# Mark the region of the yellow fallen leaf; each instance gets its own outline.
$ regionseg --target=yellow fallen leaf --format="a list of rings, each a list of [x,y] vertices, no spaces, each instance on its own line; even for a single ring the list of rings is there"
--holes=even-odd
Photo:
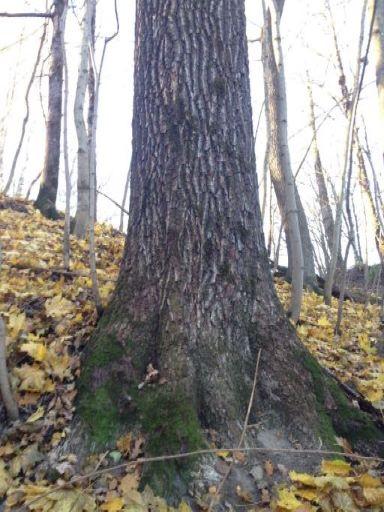
[[[346,478],[344,477],[332,475],[327,475],[325,476],[315,477],[314,480],[315,486],[318,488],[323,489],[327,487],[331,487],[338,490],[349,490],[349,484]]]
[[[226,450],[221,450],[217,452],[216,451],[216,455],[220,457],[225,459],[226,458],[230,456],[230,452]]]
[[[130,452],[132,439],[132,435],[130,432],[119,438],[116,442],[116,446],[120,452],[124,455],[128,455]]]
[[[85,493],[83,490],[71,489],[65,489],[52,492],[52,488],[40,486],[27,485],[22,487],[26,495],[25,503],[28,505],[30,510],[57,512],[92,512],[96,510],[96,504],[93,498]],[[37,500],[35,499],[41,495],[41,499]]]
[[[42,406],[41,406],[31,415],[30,415],[26,421],[26,423],[32,423],[43,417],[45,413],[44,407]]]
[[[0,459],[0,498],[3,497],[9,488],[12,482],[12,480],[5,468],[5,463],[4,461]]]
[[[318,320],[317,322],[318,326],[324,327],[328,328],[333,326],[332,325],[329,321],[325,315],[322,315]]]
[[[377,488],[381,486],[381,482],[379,478],[374,477],[368,473],[364,473],[366,474],[361,475],[358,480],[359,484],[364,488]]]
[[[369,504],[370,505],[379,506],[383,506],[384,504],[384,488],[364,488],[363,491],[363,495],[365,499]]]
[[[117,512],[121,510],[124,506],[124,501],[122,498],[116,497],[111,500],[107,501],[101,505],[100,509],[109,512]]]
[[[294,492],[291,491],[287,489],[280,489],[278,493],[278,497],[277,506],[285,511],[295,511],[302,505],[300,501],[296,498]]]
[[[65,432],[55,432],[52,437],[51,440],[51,442],[52,446],[57,446],[60,442],[65,436]]]
[[[121,480],[120,485],[120,489],[123,495],[128,494],[133,490],[137,490],[138,484],[137,474],[128,474]]]
[[[75,308],[74,304],[70,301],[60,295],[57,295],[50,299],[45,302],[45,307],[47,315],[56,318],[62,318],[70,313],[74,312]]]
[[[343,491],[333,491],[331,494],[333,504],[337,512],[359,512],[360,508],[357,507],[354,501],[349,492]]]
[[[316,478],[311,475],[304,473],[297,473],[294,471],[290,471],[292,472],[289,472],[290,479],[294,482],[298,482],[305,485],[314,487],[315,485],[315,479]]]
[[[181,512],[192,512],[192,510],[190,506],[183,500],[182,500],[178,508],[178,511]]]
[[[358,337],[358,341],[361,349],[368,354],[372,354],[375,353],[375,349],[371,347],[371,342],[367,334],[365,333],[361,333]]]
[[[44,371],[37,367],[28,365],[24,365],[19,368],[14,368],[13,371],[17,377],[21,380],[21,383],[19,389],[23,391],[40,392],[50,392],[54,390],[53,382],[46,378]]]
[[[50,365],[51,374],[57,377],[61,380],[64,380],[65,377],[69,377],[71,374],[71,358],[66,354],[60,355],[56,354],[51,347],[47,352],[46,358],[46,362]]]
[[[377,379],[367,381],[359,380],[358,384],[358,388],[361,393],[371,402],[376,402],[382,400],[384,396],[384,390],[378,387]]]
[[[44,457],[39,451],[38,444],[34,443],[25,448],[20,454],[15,457],[11,460],[10,465],[9,471],[12,476],[17,476],[21,471],[25,472],[33,467],[36,463],[41,461]]]
[[[309,501],[316,501],[318,497],[318,494],[316,490],[308,488],[301,488],[303,489],[298,489],[294,490],[294,494],[299,497],[305,499]]]
[[[10,314],[8,324],[8,330],[11,336],[15,338],[17,337],[20,332],[24,330],[26,322],[26,316],[24,312],[17,314]]]
[[[28,353],[31,357],[37,361],[41,362],[45,359],[47,351],[45,345],[41,343],[27,342],[28,343],[23,343],[20,348],[22,351]]]
[[[321,466],[323,473],[333,475],[342,476],[346,476],[350,473],[351,469],[351,465],[343,460],[337,459],[335,460],[322,460]]]
[[[143,509],[144,507],[144,512],[146,509],[142,494],[139,491],[135,490],[131,490],[129,494],[125,494],[124,497],[124,501],[128,508],[131,512],[137,512]],[[169,510],[167,509],[166,508],[166,512]]]

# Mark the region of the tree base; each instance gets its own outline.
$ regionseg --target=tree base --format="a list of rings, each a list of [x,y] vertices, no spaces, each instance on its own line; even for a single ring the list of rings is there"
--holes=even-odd
[[[198,410],[194,401],[185,389],[170,382],[141,384],[143,377],[142,373],[138,373],[132,357],[132,342],[121,343],[111,327],[108,313],[102,320],[86,350],[79,382],[78,414],[81,424],[81,446],[84,454],[114,448],[116,439],[127,432],[141,433],[145,435],[145,456],[160,456],[193,451],[209,446],[211,439],[207,439],[207,429],[214,431],[216,447],[236,447],[241,435],[243,416],[219,425],[208,424],[205,418],[211,415]],[[384,456],[384,433],[369,415],[354,407],[337,384],[300,343],[293,349],[295,364],[302,372],[309,374],[306,400],[298,398],[296,412],[288,398],[272,400],[267,396],[264,388],[274,382],[273,365],[269,367],[268,383],[261,372],[254,409],[250,422],[258,427],[250,429],[246,439],[246,446],[264,448],[266,452],[247,455],[248,464],[242,469],[237,468],[237,477],[244,482],[251,467],[268,459],[292,469],[314,472],[323,457],[321,454],[304,456],[293,454],[268,452],[277,448],[288,449],[312,449],[342,451],[334,437],[339,436],[347,439],[355,451],[368,455]],[[191,491],[191,487],[216,485],[218,476],[217,457],[193,458],[163,461],[144,465],[142,484],[149,484],[156,494],[165,497],[169,503],[176,503]],[[308,395],[314,397],[311,415],[306,411]],[[294,378],[290,368],[286,368],[286,379]],[[303,416],[299,416],[302,402]],[[145,351],[142,347],[142,357],[145,358]]]
[[[56,199],[56,195],[53,195],[49,189],[41,184],[38,196],[34,204],[35,207],[47,218],[52,220],[56,220],[59,218],[59,214],[57,210],[55,205]]]

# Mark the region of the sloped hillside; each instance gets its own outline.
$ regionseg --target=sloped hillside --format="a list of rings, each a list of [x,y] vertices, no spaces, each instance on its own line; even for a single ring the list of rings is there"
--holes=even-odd
[[[145,452],[145,438],[128,432],[118,440],[116,447],[109,452],[92,456],[80,473],[76,463],[76,453],[58,457],[56,448],[69,434],[75,410],[76,380],[81,371],[81,352],[96,322],[88,268],[88,243],[71,238],[71,272],[62,268],[63,221],[48,221],[28,202],[0,199],[1,272],[0,291],[0,310],[7,327],[6,346],[10,380],[20,413],[19,422],[7,423],[4,406],[0,402],[0,509],[69,512],[101,510],[110,511],[164,511],[171,509],[148,488],[139,492],[141,464],[135,463]],[[381,415],[384,407],[384,359],[378,354],[379,326],[379,306],[346,303],[341,337],[332,335],[338,305],[326,307],[318,295],[306,293],[301,324],[298,328],[299,335],[318,360],[356,395],[356,407],[361,398]],[[293,468],[273,467],[266,456],[265,463],[254,473],[255,485],[260,489],[260,502],[252,503],[244,489],[235,490],[244,507],[254,510],[305,511],[327,511],[384,510],[384,489],[379,460],[324,460],[317,476],[296,473]],[[98,275],[102,300],[106,303],[115,283],[124,242],[123,236],[107,225],[96,225]],[[222,449],[217,455],[224,473],[231,463],[242,464],[247,456]],[[206,511],[211,501],[218,502],[217,488],[213,487],[193,496],[194,502]],[[287,283],[277,280],[276,286],[283,303],[288,301],[290,291]],[[284,487],[274,488],[276,473],[286,477],[287,483]],[[343,439],[339,439],[339,449],[349,452],[350,448]],[[183,512],[188,512],[191,507],[183,501],[178,508]]]

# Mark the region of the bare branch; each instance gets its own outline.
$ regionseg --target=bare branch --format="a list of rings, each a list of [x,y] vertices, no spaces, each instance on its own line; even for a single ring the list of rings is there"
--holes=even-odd
[[[3,191],[4,194],[7,194],[12,183],[18,159],[24,141],[27,124],[29,120],[30,111],[29,100],[29,96],[34,80],[37,68],[39,64],[44,43],[46,37],[47,29],[47,22],[45,22],[43,28],[43,32],[41,37],[37,55],[30,78],[28,84],[24,99],[26,109],[24,118],[22,123],[22,127],[19,141],[13,160],[8,180]]]
[[[19,17],[46,18],[52,18],[52,14],[48,12],[44,13],[23,12],[19,13],[14,13],[0,12],[0,17],[19,18]]]
[[[97,189],[97,193],[103,196],[110,201],[116,206],[124,213],[129,216],[129,212],[121,205],[113,199],[101,191],[102,190]]]

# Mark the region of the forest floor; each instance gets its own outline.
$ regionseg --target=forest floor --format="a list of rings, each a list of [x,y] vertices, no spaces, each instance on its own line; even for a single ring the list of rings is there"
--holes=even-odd
[[[11,382],[20,411],[20,421],[7,424],[4,407],[0,401],[0,510],[27,510],[63,512],[100,511],[165,512],[173,510],[161,498],[155,497],[150,488],[139,491],[141,465],[133,462],[145,454],[145,439],[128,432],[117,441],[115,449],[102,454],[91,456],[82,470],[83,479],[77,474],[76,453],[59,457],[57,448],[68,435],[75,410],[76,380],[81,370],[80,358],[82,350],[94,327],[96,320],[88,268],[88,243],[71,238],[71,273],[62,273],[62,253],[63,221],[48,221],[28,202],[0,199],[1,274],[0,291],[0,311],[7,325],[7,358]],[[305,292],[301,323],[297,331],[303,342],[325,367],[350,388],[357,391],[382,415],[384,410],[384,362],[380,339],[379,306],[345,302],[341,336],[334,336],[333,331],[337,310],[336,300],[330,307],[324,305],[321,296]],[[284,512],[384,510],[384,480],[380,473],[380,461],[323,460],[317,475],[299,474],[293,468],[275,467],[267,458],[255,477],[255,486],[262,472],[259,503],[249,503],[249,497],[240,487],[236,491],[246,510],[264,511],[273,510]],[[96,225],[97,263],[101,296],[105,305],[114,287],[125,237],[106,225]],[[202,510],[208,510],[210,500],[217,501],[217,490],[214,486],[196,501]],[[290,291],[288,283],[276,279],[277,291],[283,303],[287,303]],[[216,455],[226,467],[232,462],[232,454],[224,450]],[[275,485],[274,476],[278,473],[286,474],[286,484]],[[336,440],[345,453],[350,453],[350,448],[344,438]],[[245,455],[235,453],[234,464],[243,464]],[[190,512],[190,506],[184,500],[179,506],[180,512]],[[114,465],[125,466],[117,470],[111,470]]]

